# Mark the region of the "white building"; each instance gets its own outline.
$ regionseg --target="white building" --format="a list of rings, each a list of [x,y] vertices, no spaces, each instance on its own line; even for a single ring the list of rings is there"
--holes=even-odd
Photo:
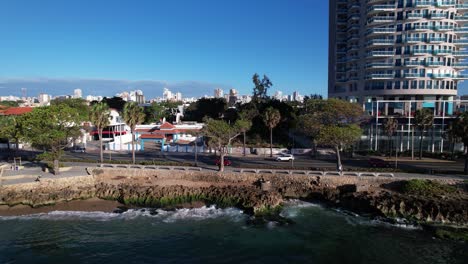
[[[39,104],[44,105],[50,104],[49,103],[51,99],[51,96],[49,94],[41,93],[40,93],[38,97]]]
[[[222,89],[218,88],[214,90],[214,97],[217,98],[223,98],[224,94],[224,91]]]
[[[168,101],[172,100],[173,96],[172,92],[169,89],[165,88],[164,87],[163,95],[163,99],[164,101]]]
[[[80,89],[76,89],[74,90],[74,94],[73,98],[82,98],[82,90]]]

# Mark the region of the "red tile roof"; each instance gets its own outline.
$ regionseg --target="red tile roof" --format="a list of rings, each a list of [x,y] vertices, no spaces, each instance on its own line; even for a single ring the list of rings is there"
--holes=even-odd
[[[145,134],[141,135],[140,139],[162,139],[166,137],[164,135],[156,134]]]
[[[167,122],[166,122],[160,126],[160,130],[161,129],[167,130],[176,128],[175,127],[175,126]]]
[[[5,115],[20,115],[28,113],[32,111],[34,109],[31,107],[12,107],[2,111],[2,114]]]

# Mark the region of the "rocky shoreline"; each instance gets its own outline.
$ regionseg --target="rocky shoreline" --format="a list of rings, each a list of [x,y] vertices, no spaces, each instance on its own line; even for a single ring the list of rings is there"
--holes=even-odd
[[[332,207],[339,207],[360,214],[394,219],[403,218],[432,228],[436,226],[455,228],[464,232],[468,229],[468,194],[466,181],[446,180],[440,182],[445,185],[455,186],[452,192],[420,195],[402,192],[401,186],[406,181],[390,178],[367,178],[330,176],[326,177],[300,175],[246,174],[225,173],[221,174],[191,171],[163,171],[132,169],[88,168],[89,176],[45,180],[35,183],[13,185],[0,187],[0,205],[14,208],[19,205],[35,208],[69,201],[96,198],[130,206],[165,208],[179,208],[215,204],[221,207],[237,207],[252,215],[268,218],[274,218],[285,199],[298,199],[307,201],[320,202]],[[0,209],[0,215],[5,211]]]

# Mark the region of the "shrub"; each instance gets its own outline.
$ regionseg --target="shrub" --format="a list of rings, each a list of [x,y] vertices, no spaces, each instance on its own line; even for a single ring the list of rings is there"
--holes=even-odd
[[[455,192],[456,188],[453,186],[442,184],[435,181],[418,179],[414,179],[405,182],[402,187],[402,191],[407,194],[420,195],[426,196],[441,195]]]

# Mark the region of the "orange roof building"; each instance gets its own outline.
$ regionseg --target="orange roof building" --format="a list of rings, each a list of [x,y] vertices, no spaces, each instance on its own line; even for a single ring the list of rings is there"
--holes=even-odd
[[[8,116],[13,115],[22,115],[31,112],[33,109],[33,107],[12,107],[2,110],[0,110],[0,115],[4,115]]]

